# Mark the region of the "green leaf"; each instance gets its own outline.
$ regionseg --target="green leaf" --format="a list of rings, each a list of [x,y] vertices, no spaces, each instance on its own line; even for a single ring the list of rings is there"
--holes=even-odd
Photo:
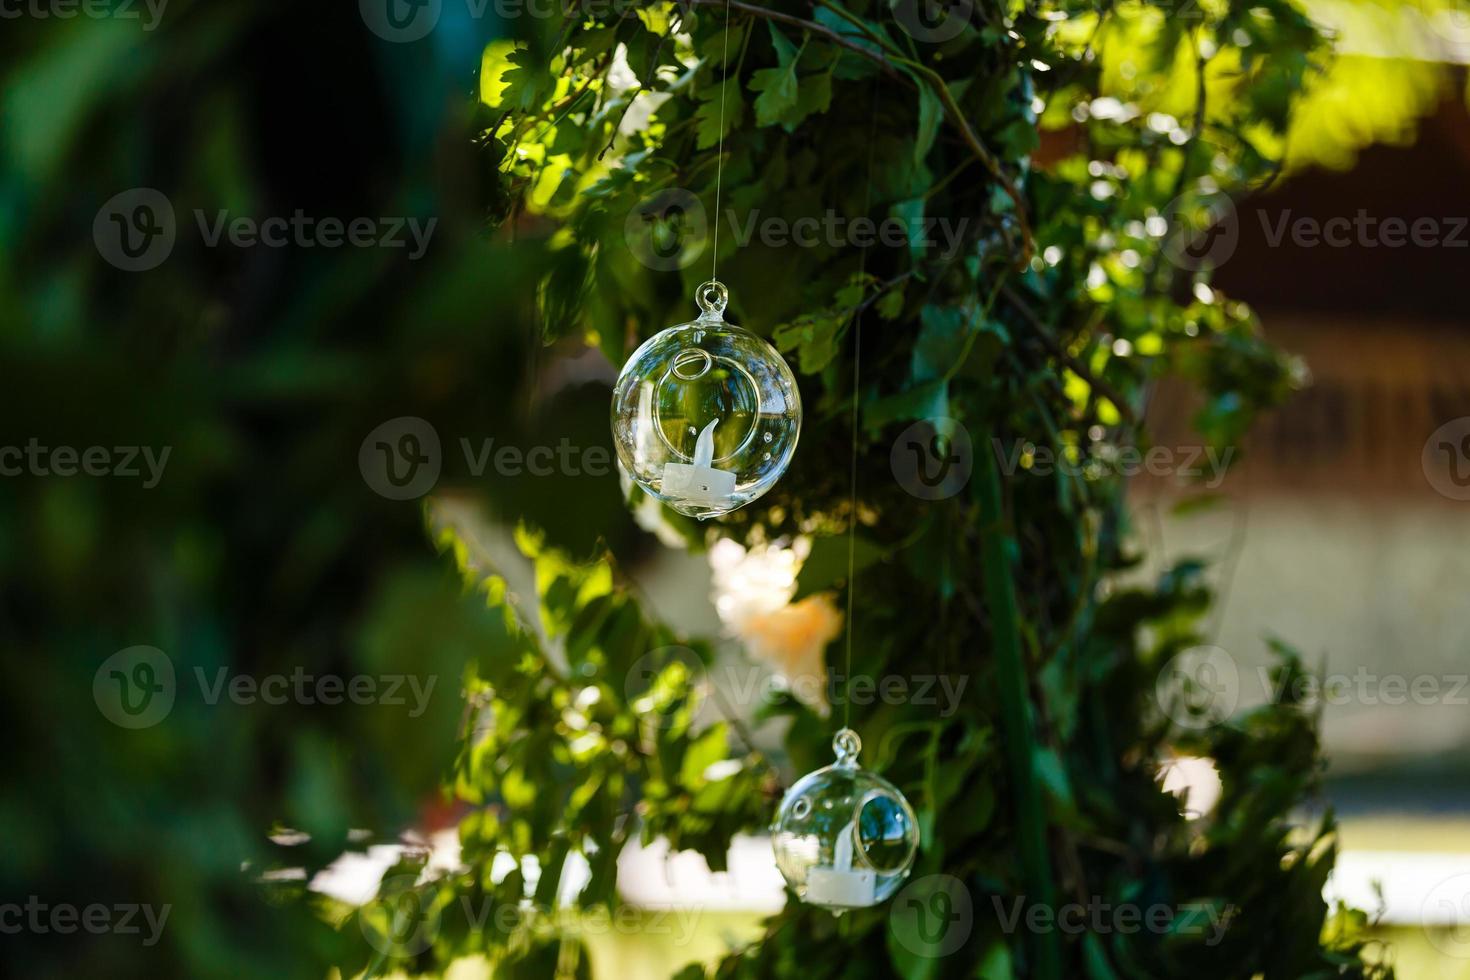
[[[700,104],[695,113],[698,149],[706,149],[716,146],[722,138],[740,125],[744,118],[745,104],[738,78],[732,75],[719,84],[706,87],[700,94]],[[721,97],[724,101],[722,122]]]
[[[773,21],[767,21],[771,40],[778,59],[778,65],[783,68],[791,67],[794,71],[795,64],[801,55],[801,50],[794,46],[776,26]]]
[[[539,296],[544,335],[548,342],[559,339],[573,332],[578,327],[592,267],[586,255],[578,246],[571,245],[556,252],[551,264],[551,270],[543,282]]]
[[[728,34],[723,26],[712,33],[703,43],[700,48],[700,57],[708,63],[715,66],[723,66],[730,60],[737,57],[744,40],[744,33],[747,26],[743,23],[731,23],[728,28]]]
[[[838,338],[848,319],[848,312],[841,310],[806,315],[790,323],[779,326],[772,332],[775,345],[782,351],[798,350],[798,370],[806,374],[816,374],[826,367],[836,355]]]
[[[656,71],[663,47],[662,42],[663,36],[644,31],[635,31],[626,41],[626,62],[642,86],[651,87],[656,79]]]
[[[749,84],[750,91],[760,93],[754,101],[757,126],[763,127],[778,124],[786,114],[796,106],[799,95],[799,87],[794,67],[784,67],[760,69],[754,73]]]
[[[849,540],[847,534],[815,538],[811,551],[798,574],[794,601],[831,587],[847,578]],[[857,535],[853,539],[853,571],[859,571],[888,556],[888,552],[876,543]]]
[[[1070,781],[1060,757],[1050,748],[1038,746],[1033,753],[1033,768],[1039,783],[1053,799],[1069,808],[1073,805]]]
[[[554,79],[543,61],[528,49],[519,48],[506,55],[504,63],[508,66],[500,75],[501,88],[495,108],[517,111],[531,111],[554,87]]]
[[[686,787],[697,787],[707,782],[705,772],[710,766],[727,758],[728,754],[728,739],[727,726],[722,722],[712,725],[688,744],[680,767],[680,782]]]
[[[854,44],[875,54],[881,53],[881,48],[858,27],[841,14],[827,7],[817,7],[813,16],[816,21],[835,33],[844,37]],[[848,81],[870,78],[878,72],[878,65],[873,60],[849,50],[843,49],[838,52],[838,56],[833,65],[833,73],[837,79]],[[864,18],[861,23],[878,36],[887,36],[882,28]]]
[[[874,305],[875,311],[882,320],[889,321],[895,320],[901,315],[904,305],[904,288],[900,285],[892,288],[881,297]]]
[[[794,130],[807,117],[816,113],[824,113],[829,109],[832,96],[832,75],[828,72],[821,72],[803,77],[798,80],[799,92],[796,104],[781,120],[783,127],[789,132]]]
[[[921,262],[927,249],[926,243],[927,233],[924,219],[926,200],[921,196],[893,203],[890,209],[890,214],[901,222],[906,233],[910,255],[916,265]]]
[[[918,125],[913,157],[915,164],[922,164],[934,144],[943,115],[943,106],[941,100],[929,85],[921,80],[919,86],[919,102]]]
[[[634,11],[648,32],[656,36],[663,37],[669,34],[672,22],[673,4],[669,2],[659,2],[644,6],[640,6]]]
[[[878,431],[888,424],[894,422],[947,416],[949,412],[948,381],[939,379],[875,401],[865,407],[862,414],[863,425],[869,433]]]
[[[911,377],[916,382],[925,382],[943,377],[954,368],[964,352],[966,339],[973,328],[973,316],[969,310],[959,307],[927,304],[921,314],[921,328],[911,354]]]

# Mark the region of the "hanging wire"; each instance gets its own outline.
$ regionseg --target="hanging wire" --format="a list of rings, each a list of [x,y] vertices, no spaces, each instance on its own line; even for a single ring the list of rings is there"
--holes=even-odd
[[[722,66],[724,73],[721,79],[719,121],[719,132],[717,154],[717,172],[715,205],[713,217],[714,224],[712,250],[711,282],[718,282],[717,275],[718,248],[723,160],[723,145],[725,133],[725,98],[729,80],[729,46],[730,0],[726,0],[724,14]]]
[[[850,505],[848,543],[847,594],[845,626],[845,663],[844,684],[849,690],[844,690],[843,719],[843,730],[850,730],[851,714],[851,702],[853,619],[855,588],[855,536],[857,521],[857,494],[859,437],[862,322],[865,304],[855,313],[851,416]],[[878,87],[875,81],[869,116],[870,122],[863,215],[867,216],[871,208],[874,146],[875,142]],[[860,248],[859,281],[866,287],[866,263],[869,246],[863,244]]]

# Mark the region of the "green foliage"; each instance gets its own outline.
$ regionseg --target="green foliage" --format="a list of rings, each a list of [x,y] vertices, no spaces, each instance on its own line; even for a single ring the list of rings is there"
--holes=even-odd
[[[1147,440],[1137,421],[1151,383],[1169,373],[1193,382],[1205,397],[1197,422],[1207,441],[1234,445],[1255,413],[1289,394],[1298,369],[1262,343],[1251,311],[1208,287],[1209,269],[1173,264],[1163,229],[1178,198],[1244,188],[1267,175],[1319,49],[1313,28],[1290,3],[1209,3],[1181,17],[1163,6],[1050,3],[1005,12],[981,7],[961,34],[939,45],[914,41],[886,6],[847,3],[732,10],[729,58],[719,5],[654,5],[674,25],[627,89],[583,51],[581,38],[614,35],[631,53],[648,49],[641,22],[592,16],[537,28],[521,41],[562,78],[539,119],[581,86],[598,93],[545,150],[560,154],[554,177],[537,151],[503,155],[507,181],[557,184],[529,205],[561,223],[589,267],[575,325],[614,355],[682,314],[706,266],[697,261],[680,276],[644,269],[627,246],[623,219],[645,196],[675,186],[694,193],[721,228],[719,266],[736,318],[770,337],[798,368],[809,413],[802,454],[772,494],[710,532],[760,540],[819,534],[799,589],[855,588],[855,671],[876,676],[961,669],[978,682],[954,718],[911,705],[858,711],[857,724],[919,811],[925,839],[918,872],[956,875],[983,906],[991,895],[1100,895],[1112,900],[1240,910],[1218,947],[1180,927],[1166,935],[1014,936],[983,923],[962,951],[943,961],[915,957],[888,939],[887,909],[850,914],[841,926],[795,902],[770,922],[765,939],[721,965],[718,976],[1247,976],[1368,975],[1351,932],[1329,932],[1320,884],[1333,856],[1331,817],[1301,838],[1293,814],[1314,795],[1320,766],[1312,719],[1289,705],[1269,706],[1202,735],[1174,727],[1153,705],[1154,678],[1174,653],[1205,640],[1197,625],[1209,598],[1196,566],[1179,567],[1151,590],[1106,590],[1130,564],[1119,481],[1106,475],[1009,473],[991,502],[978,476],[964,494],[928,504],[907,496],[888,474],[888,447],[911,421],[947,415],[976,435],[977,471],[1021,441],[1072,459]],[[1184,750],[1213,758],[1226,788],[1218,811],[1191,822],[1155,779],[1159,761]],[[774,214],[786,223],[902,219],[897,240],[825,236],[804,247],[734,234]],[[821,759],[824,726],[788,704],[792,763]],[[519,150],[536,114],[510,112],[484,139]],[[859,401],[858,509],[847,506],[851,399]],[[648,124],[614,132],[599,122],[630,98],[647,106]],[[846,584],[844,532],[858,521],[860,577]],[[949,242],[922,233],[926,222],[955,230]],[[720,99],[743,123],[718,126]],[[711,153],[724,134],[722,169]]]
[[[0,481],[1,708],[9,777],[0,791],[0,893],[64,902],[170,904],[163,941],[29,934],[6,938],[6,966],[20,976],[322,977],[328,970],[441,972],[459,956],[486,955],[502,977],[588,976],[590,964],[556,897],[575,856],[590,869],[572,915],[612,908],[617,850],[635,834],[698,850],[718,868],[733,832],[765,825],[784,777],[824,760],[830,725],[793,701],[772,709],[790,723],[780,767],[747,745],[742,720],[696,725],[707,646],[678,638],[643,608],[620,568],[648,552],[612,476],[519,481],[455,468],[460,438],[518,444],[606,444],[606,385],[551,382],[560,356],[590,342],[616,364],[643,335],[687,317],[704,261],[678,275],[649,271],[626,246],[626,216],[650,191],[684,186],[714,212],[715,149],[724,135],[723,199],[736,221],[904,218],[906,234],[865,247],[846,237],[804,249],[720,235],[720,268],[739,318],[792,354],[809,410],[798,461],[772,494],[712,532],[755,540],[815,536],[800,591],[855,588],[855,672],[964,674],[969,692],[953,717],[911,704],[856,710],[872,764],[901,786],[919,810],[925,839],[917,873],[958,876],[982,907],[1043,874],[1061,895],[1240,907],[1241,919],[1218,948],[1180,934],[1021,938],[986,924],[947,960],[916,958],[891,937],[887,908],[835,919],[791,903],[759,942],[718,966],[721,977],[1040,976],[1053,956],[1068,976],[1363,976],[1361,920],[1345,909],[1329,920],[1319,887],[1333,856],[1330,819],[1303,836],[1292,816],[1314,793],[1320,764],[1311,718],[1289,704],[1259,710],[1201,736],[1161,719],[1150,695],[1161,663],[1197,639],[1208,594],[1194,565],[1173,570],[1150,589],[1115,586],[1132,563],[1119,485],[1112,477],[1005,473],[997,516],[977,487],[933,504],[906,495],[888,469],[892,441],[912,420],[947,414],[978,433],[1067,453],[1146,440],[1136,420],[1151,381],[1175,373],[1201,387],[1205,436],[1223,443],[1293,386],[1292,366],[1260,343],[1250,311],[1165,261],[1154,221],[1181,192],[1244,186],[1263,175],[1317,54],[1309,26],[1288,2],[1208,3],[1189,21],[1155,5],[976,5],[973,24],[939,46],[912,40],[882,2],[785,4],[780,22],[737,8],[703,0],[515,19],[513,39],[446,17],[431,42],[388,45],[365,32],[356,6],[174,3],[154,34],[122,20],[17,21],[7,27],[0,328],[8,394],[0,445],[170,445],[174,455],[159,487],[31,475]],[[416,720],[374,707],[208,705],[184,690],[166,721],[136,732],[106,722],[91,698],[95,671],[114,650],[156,644],[179,671],[434,676],[438,694]],[[387,250],[209,250],[191,230],[195,207],[241,214],[436,216],[439,232],[421,262]],[[366,433],[405,414],[431,420],[446,447],[439,504],[429,511],[372,493],[354,461]],[[156,186],[178,211],[180,242],[163,266],[133,275],[102,262],[90,237],[97,209],[120,189]],[[375,903],[346,910],[305,886],[345,851],[408,842]],[[1193,822],[1156,785],[1156,763],[1174,750],[1214,757],[1226,785],[1219,811]],[[502,568],[452,503],[511,527],[533,581],[517,599]],[[456,827],[464,867],[431,871],[414,828]],[[1037,789],[1049,868],[1019,840],[1026,784]],[[999,622],[1025,673],[1024,698],[998,678]],[[847,485],[853,396],[859,400],[857,508]],[[1006,712],[1030,725],[1032,744],[1007,756]],[[846,583],[845,534],[855,520],[859,579]],[[948,220],[952,241],[912,233],[928,218]],[[429,931],[423,945],[400,932],[405,913]],[[481,105],[464,106],[477,65]]]

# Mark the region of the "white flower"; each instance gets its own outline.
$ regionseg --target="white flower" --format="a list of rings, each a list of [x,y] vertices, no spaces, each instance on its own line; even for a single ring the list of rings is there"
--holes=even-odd
[[[830,592],[813,595],[793,603],[797,574],[810,549],[810,540],[798,539],[791,548],[760,544],[748,550],[734,540],[720,539],[710,550],[715,609],[730,635],[742,641],[750,655],[779,675],[798,698],[825,717],[829,710],[826,695],[827,676],[824,653],[828,644],[842,632],[843,618]]]

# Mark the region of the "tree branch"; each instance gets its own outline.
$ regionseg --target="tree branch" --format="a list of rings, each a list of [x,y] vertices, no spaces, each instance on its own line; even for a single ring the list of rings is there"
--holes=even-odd
[[[693,6],[727,7],[758,17],[795,27],[862,56],[874,62],[883,72],[896,80],[914,85],[913,80],[902,74],[882,53],[863,46],[817,22],[806,20],[789,14],[738,0],[687,0]]]

